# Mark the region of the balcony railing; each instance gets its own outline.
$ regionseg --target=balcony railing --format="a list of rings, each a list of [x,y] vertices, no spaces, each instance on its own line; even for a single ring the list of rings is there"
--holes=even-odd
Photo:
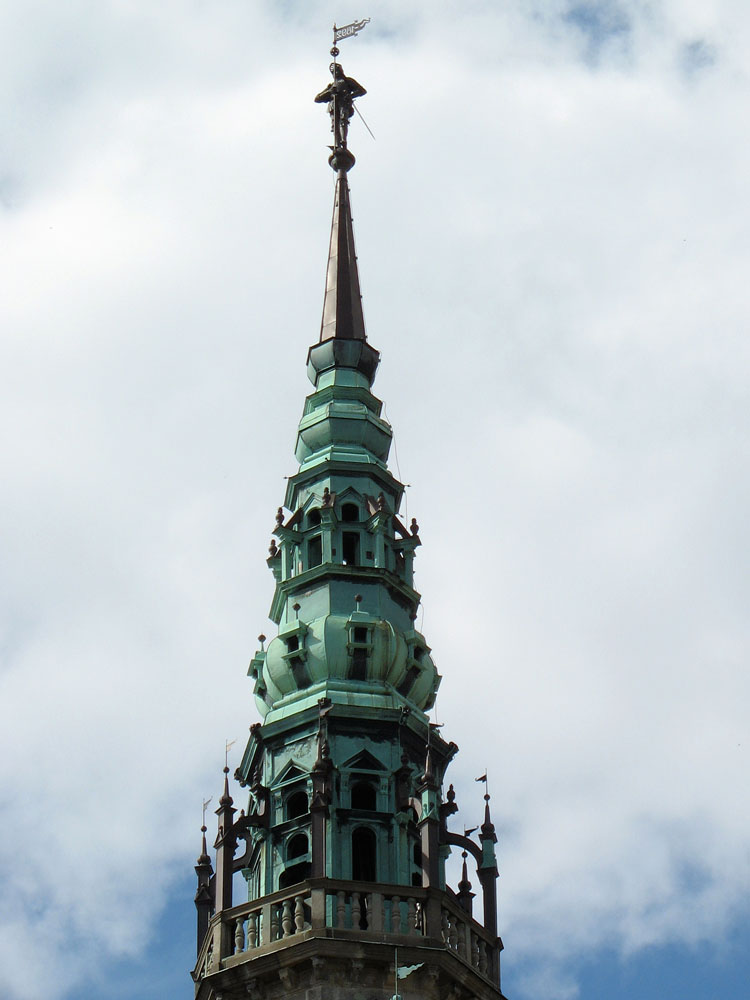
[[[416,946],[442,947],[451,952],[493,984],[499,982],[499,940],[492,938],[478,922],[468,915],[448,893],[436,889],[317,879],[297,884],[278,892],[213,915],[200,953],[194,975],[196,981],[224,967],[248,961],[310,937],[320,936]]]

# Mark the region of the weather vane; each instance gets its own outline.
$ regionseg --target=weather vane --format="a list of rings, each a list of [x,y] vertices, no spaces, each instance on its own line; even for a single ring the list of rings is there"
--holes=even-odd
[[[205,832],[206,826],[206,813],[208,805],[212,801],[212,797],[207,798],[209,799],[203,800],[202,809],[202,828]]]
[[[335,43],[343,39],[354,36],[366,26],[370,22],[370,18],[366,18],[359,21],[356,21],[341,27],[337,27],[335,22],[333,26],[333,47],[330,54],[335,58],[339,53]]]
[[[333,169],[347,171],[354,165],[355,160],[347,146],[349,123],[355,111],[354,100],[366,94],[366,90],[354,79],[346,76],[341,65],[337,61],[339,50],[336,43],[345,38],[353,37],[369,23],[370,19],[366,18],[340,27],[333,25],[333,45],[330,51],[333,59],[329,69],[334,80],[314,98],[316,103],[327,103],[334,140],[329,161]],[[373,135],[363,117],[366,129]]]

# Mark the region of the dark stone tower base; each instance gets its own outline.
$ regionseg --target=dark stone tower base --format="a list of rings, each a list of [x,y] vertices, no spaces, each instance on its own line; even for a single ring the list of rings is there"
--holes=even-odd
[[[404,946],[396,949],[390,944],[355,943],[351,941],[311,939],[296,946],[248,962],[241,956],[225,961],[223,970],[215,979],[210,974],[204,978],[197,992],[197,1000],[338,1000],[392,1000],[396,987],[394,972],[396,957],[400,968],[422,965],[397,983],[400,1000],[505,1000],[498,988],[456,955],[446,950]]]

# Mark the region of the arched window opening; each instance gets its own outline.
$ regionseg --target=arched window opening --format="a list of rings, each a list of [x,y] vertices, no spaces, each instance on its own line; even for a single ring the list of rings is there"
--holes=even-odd
[[[309,849],[309,844],[307,836],[301,833],[293,836],[288,842],[286,848],[286,856],[287,860],[298,858],[307,854]]]
[[[376,836],[373,830],[365,827],[359,827],[352,833],[352,877],[354,881],[377,882],[377,847]]]
[[[342,537],[342,560],[344,565],[355,566],[359,564],[359,534],[356,532],[343,532]]]
[[[286,638],[287,653],[286,657],[295,682],[299,689],[307,688],[311,682],[308,672],[305,666],[304,657],[300,647],[299,636],[293,635]]]
[[[258,899],[261,895],[261,871],[260,860],[257,859],[250,872],[246,877],[248,889],[248,900]]]
[[[363,626],[356,626],[352,629],[351,638],[351,653],[350,678],[357,680],[366,680],[367,676],[367,669],[370,650],[369,641],[369,631],[367,627]]]
[[[307,515],[307,523],[309,527],[319,526],[321,522],[321,515],[320,510],[316,508],[309,511]]]
[[[311,866],[309,862],[302,862],[286,868],[279,878],[279,888],[284,889],[310,878]]]
[[[413,661],[409,667],[404,678],[398,686],[396,691],[407,697],[421,674],[421,663],[425,653],[424,647],[416,645],[411,649],[411,654]]]
[[[308,569],[322,564],[322,535],[317,535],[309,539],[307,546],[308,558]]]
[[[422,886],[423,883],[422,848],[421,840],[414,840],[412,848],[412,861],[416,871],[412,871],[411,882],[412,886]]]
[[[351,805],[353,809],[369,810],[374,811],[377,807],[377,794],[375,786],[369,781],[359,780],[352,786],[351,799]]]
[[[343,503],[341,510],[341,520],[344,522],[359,522],[359,509],[355,503]]]
[[[308,811],[308,798],[307,793],[303,791],[293,793],[287,800],[286,807],[286,819],[293,819],[306,815]]]
[[[420,675],[420,668],[412,664],[409,668],[404,678],[397,688],[398,693],[406,698]]]

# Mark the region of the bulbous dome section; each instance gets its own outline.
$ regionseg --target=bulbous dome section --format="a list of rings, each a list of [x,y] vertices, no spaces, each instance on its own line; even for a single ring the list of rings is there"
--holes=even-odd
[[[416,631],[402,632],[389,621],[360,612],[354,612],[350,615],[330,614],[307,623],[295,622],[283,628],[268,646],[262,666],[262,687],[265,693],[265,713],[281,701],[290,702],[306,695],[310,688],[333,681],[337,688],[350,690],[354,698],[358,694],[395,692],[422,710],[428,710],[433,703],[440,679],[423,637]]]

